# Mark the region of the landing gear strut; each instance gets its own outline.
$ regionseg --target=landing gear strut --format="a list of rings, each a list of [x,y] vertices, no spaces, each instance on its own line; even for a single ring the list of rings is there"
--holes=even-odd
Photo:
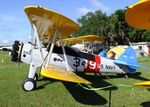
[[[39,78],[37,73],[35,73],[34,80],[35,81],[39,80],[37,79]]]

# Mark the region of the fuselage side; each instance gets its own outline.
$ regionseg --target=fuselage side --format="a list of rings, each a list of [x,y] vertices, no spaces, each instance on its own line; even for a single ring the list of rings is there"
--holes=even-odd
[[[103,57],[96,55],[94,55],[78,51],[76,51],[69,47],[65,47],[66,52],[69,65],[69,70],[75,72],[97,73],[99,72],[103,73],[104,72],[121,73],[129,73],[129,71],[126,66],[117,65],[114,63],[113,62],[114,60]],[[42,54],[41,56],[40,49],[38,48],[32,48],[34,47],[30,44],[25,44],[22,49],[21,56],[21,61],[28,64],[32,63],[36,63],[39,67],[43,64],[42,57],[43,54],[44,59],[45,59],[48,53],[47,49],[46,48],[42,48]],[[63,53],[61,47],[56,47],[56,45],[53,51],[52,55],[49,61],[49,64],[61,67],[62,68],[66,69],[66,67]]]

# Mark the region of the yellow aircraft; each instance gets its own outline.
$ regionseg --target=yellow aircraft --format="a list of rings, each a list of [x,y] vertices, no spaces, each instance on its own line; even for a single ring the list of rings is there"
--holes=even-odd
[[[128,7],[127,10],[125,14],[125,18],[129,25],[130,25],[136,28],[141,29],[150,30],[150,11],[149,13],[150,7],[150,0],[140,0],[140,1],[136,3],[131,6]]]
[[[101,49],[98,48],[103,48],[101,45],[102,41],[104,41],[104,38],[102,36],[92,35],[85,35],[87,36],[82,36],[71,38],[69,38],[63,39],[64,45],[71,45],[72,48],[78,51],[80,51],[88,53],[93,53],[91,54],[95,53]],[[59,41],[56,43],[58,44],[61,42]],[[95,44],[99,45],[96,47]]]
[[[63,39],[64,44],[68,45],[69,44],[75,44],[88,43],[94,43],[96,41],[102,41],[105,39],[101,36],[93,35],[88,35],[84,36],[81,36],[73,38],[69,38]]]
[[[49,10],[45,8],[37,6],[26,6],[25,8],[25,12],[27,15],[33,28],[35,39],[35,44],[32,45],[34,46],[28,45],[24,45],[22,50],[21,57],[21,61],[26,63],[30,64],[30,67],[28,77],[24,82],[23,84],[23,88],[25,91],[29,91],[34,89],[35,87],[36,89],[36,82],[31,78],[34,78],[36,70],[36,68],[42,65],[41,74],[43,76],[52,78],[60,80],[68,81],[78,83],[92,84],[90,82],[76,75],[75,73],[71,72],[69,66],[65,49],[63,43],[62,38],[64,38],[70,34],[71,34],[76,31],[80,28],[79,25],[74,22],[68,18],[58,13],[51,10]],[[63,53],[60,58],[56,55],[54,54],[53,53],[54,46],[56,43],[57,38],[59,38]],[[47,40],[51,42],[51,44],[49,52],[42,48],[41,41],[44,41]],[[63,68],[51,65],[48,63],[52,63],[53,60],[55,61],[57,59],[60,59],[61,60],[57,62],[62,62],[65,66],[66,69],[63,69]],[[31,57],[29,58],[27,60],[27,57]],[[61,58],[62,56],[63,58],[62,60]],[[50,57],[53,57],[53,59],[52,58]]]
[[[136,28],[141,29],[150,30],[150,0],[140,0],[140,1],[136,3],[131,6],[129,6],[126,12],[125,17],[125,18],[129,25],[130,25]],[[147,82],[143,82],[132,84],[135,86],[143,86],[150,87],[150,81],[145,81]]]
[[[23,90],[27,91],[31,91],[35,89],[36,89],[36,81],[37,77],[36,72],[38,67],[41,67],[41,72],[40,72],[42,76],[51,78],[64,81],[72,82],[76,83],[91,84],[91,82],[85,79],[80,77],[73,72],[92,73],[107,73],[109,72],[119,74],[126,74],[135,72],[138,67],[142,67],[138,64],[137,59],[135,53],[132,47],[130,47],[130,46],[125,49],[121,50],[117,48],[118,51],[114,51],[114,53],[117,52],[122,53],[118,58],[114,59],[108,58],[104,56],[105,52],[104,51],[103,56],[99,55],[95,55],[79,51],[76,51],[69,47],[64,46],[62,38],[66,38],[69,35],[76,31],[80,29],[79,25],[74,22],[68,18],[60,14],[42,7],[36,6],[26,6],[25,8],[25,12],[27,15],[29,19],[33,29],[33,33],[32,33],[35,38],[32,42],[32,43],[21,44],[16,41],[13,45],[12,52],[11,50],[11,55],[12,61],[18,62],[19,61],[24,62],[22,63],[30,64],[29,72],[27,77],[22,84],[22,86]],[[42,42],[46,42],[47,40],[48,44],[47,48],[43,46]],[[56,41],[60,41],[60,47],[56,46]]]

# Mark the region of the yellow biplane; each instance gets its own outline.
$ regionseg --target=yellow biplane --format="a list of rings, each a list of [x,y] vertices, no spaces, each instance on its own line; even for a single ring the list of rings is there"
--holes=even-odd
[[[63,39],[64,38],[78,30],[79,30],[80,26],[68,18],[58,13],[43,7],[35,6],[26,6],[25,8],[25,12],[27,15],[29,19],[33,29],[33,37],[35,37],[32,43],[21,44],[16,41],[13,45],[13,47],[11,53],[12,61],[18,62],[19,61],[24,62],[22,63],[30,64],[29,72],[27,77],[22,84],[22,88],[26,91],[30,91],[36,89],[36,81],[38,77],[38,75],[36,75],[37,68],[41,66],[41,72],[40,72],[42,76],[51,78],[59,80],[77,83],[87,84],[91,84],[91,82],[75,74],[76,72],[89,73],[107,73],[109,72],[119,74],[123,74],[132,73],[136,71],[137,67],[141,67],[137,62],[136,56],[134,50],[130,47],[127,48],[121,51],[122,53],[115,59],[108,58],[103,56],[86,53],[81,51],[77,51],[69,47],[64,46]],[[47,41],[49,46],[45,46],[44,47],[43,42]],[[55,45],[58,40],[60,46]],[[94,41],[94,38],[90,39]],[[116,52],[118,51],[113,51]]]
[[[101,44],[104,40],[105,39],[101,36],[93,35],[85,35],[87,36],[82,36],[71,38],[69,38],[63,39],[64,45],[69,45],[74,49],[77,51],[80,51],[88,53],[93,53],[91,54],[98,52],[99,52],[100,49],[104,47],[100,45],[103,45]],[[57,41],[58,46],[60,42],[61,41]],[[97,46],[94,45],[97,44]]]
[[[102,41],[105,39],[101,36],[93,35],[85,35],[87,36],[82,36],[71,38],[69,38],[63,39],[64,44],[66,45],[71,44],[75,44],[88,43],[94,43],[96,41]]]
[[[129,25],[130,25],[136,28],[141,29],[150,30],[150,11],[149,13],[150,7],[150,0],[140,0],[140,1],[136,3],[131,6],[128,7],[125,15],[125,18]]]
[[[126,20],[128,23],[130,25],[136,28],[141,29],[150,30],[150,0],[140,0],[140,1],[136,3],[131,6],[129,6],[126,12],[125,16]],[[150,81],[145,81],[147,82],[143,82],[132,84],[135,86],[143,86],[150,87]]]
[[[90,84],[90,82],[78,76],[74,73],[70,71],[65,49],[63,43],[62,38],[64,38],[70,34],[76,31],[80,28],[79,25],[74,22],[68,18],[58,13],[48,9],[37,6],[28,6],[26,7],[25,8],[25,12],[27,15],[30,21],[34,31],[35,40],[35,44],[33,46],[25,45],[27,46],[24,45],[22,49],[21,60],[23,62],[30,64],[30,67],[28,77],[24,82],[23,84],[23,88],[25,91],[29,91],[35,89],[36,87],[36,83],[33,79],[35,75],[36,68],[42,65],[41,74],[43,76],[61,80],[73,82],[80,83]],[[57,38],[59,38],[62,49],[63,55],[59,58],[63,57],[64,59],[63,63],[64,63],[66,70],[61,68],[61,67],[54,66],[49,64],[51,60],[49,59],[55,60],[59,59],[57,55],[53,55],[52,52],[53,54],[54,45],[56,44]],[[50,41],[51,44],[49,52],[42,48],[41,42],[46,40]],[[27,53],[25,57],[23,56],[26,52]],[[32,51],[30,54],[29,51]],[[52,56],[53,58],[53,59],[51,58]]]

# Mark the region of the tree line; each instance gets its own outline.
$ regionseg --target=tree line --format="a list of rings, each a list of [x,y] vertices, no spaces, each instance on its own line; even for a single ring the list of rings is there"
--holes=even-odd
[[[83,35],[92,35],[90,34],[102,36],[106,39],[105,40],[106,44],[111,45],[129,45],[129,43],[136,42],[149,42],[150,40],[150,31],[148,30],[142,30],[134,28],[128,25],[128,24],[125,20],[125,9],[120,9],[114,12],[114,13],[110,15],[106,15],[106,13],[102,13],[101,9],[94,12],[90,12],[80,18],[77,19],[78,24],[81,26],[80,30],[69,36],[71,37],[75,37]]]

